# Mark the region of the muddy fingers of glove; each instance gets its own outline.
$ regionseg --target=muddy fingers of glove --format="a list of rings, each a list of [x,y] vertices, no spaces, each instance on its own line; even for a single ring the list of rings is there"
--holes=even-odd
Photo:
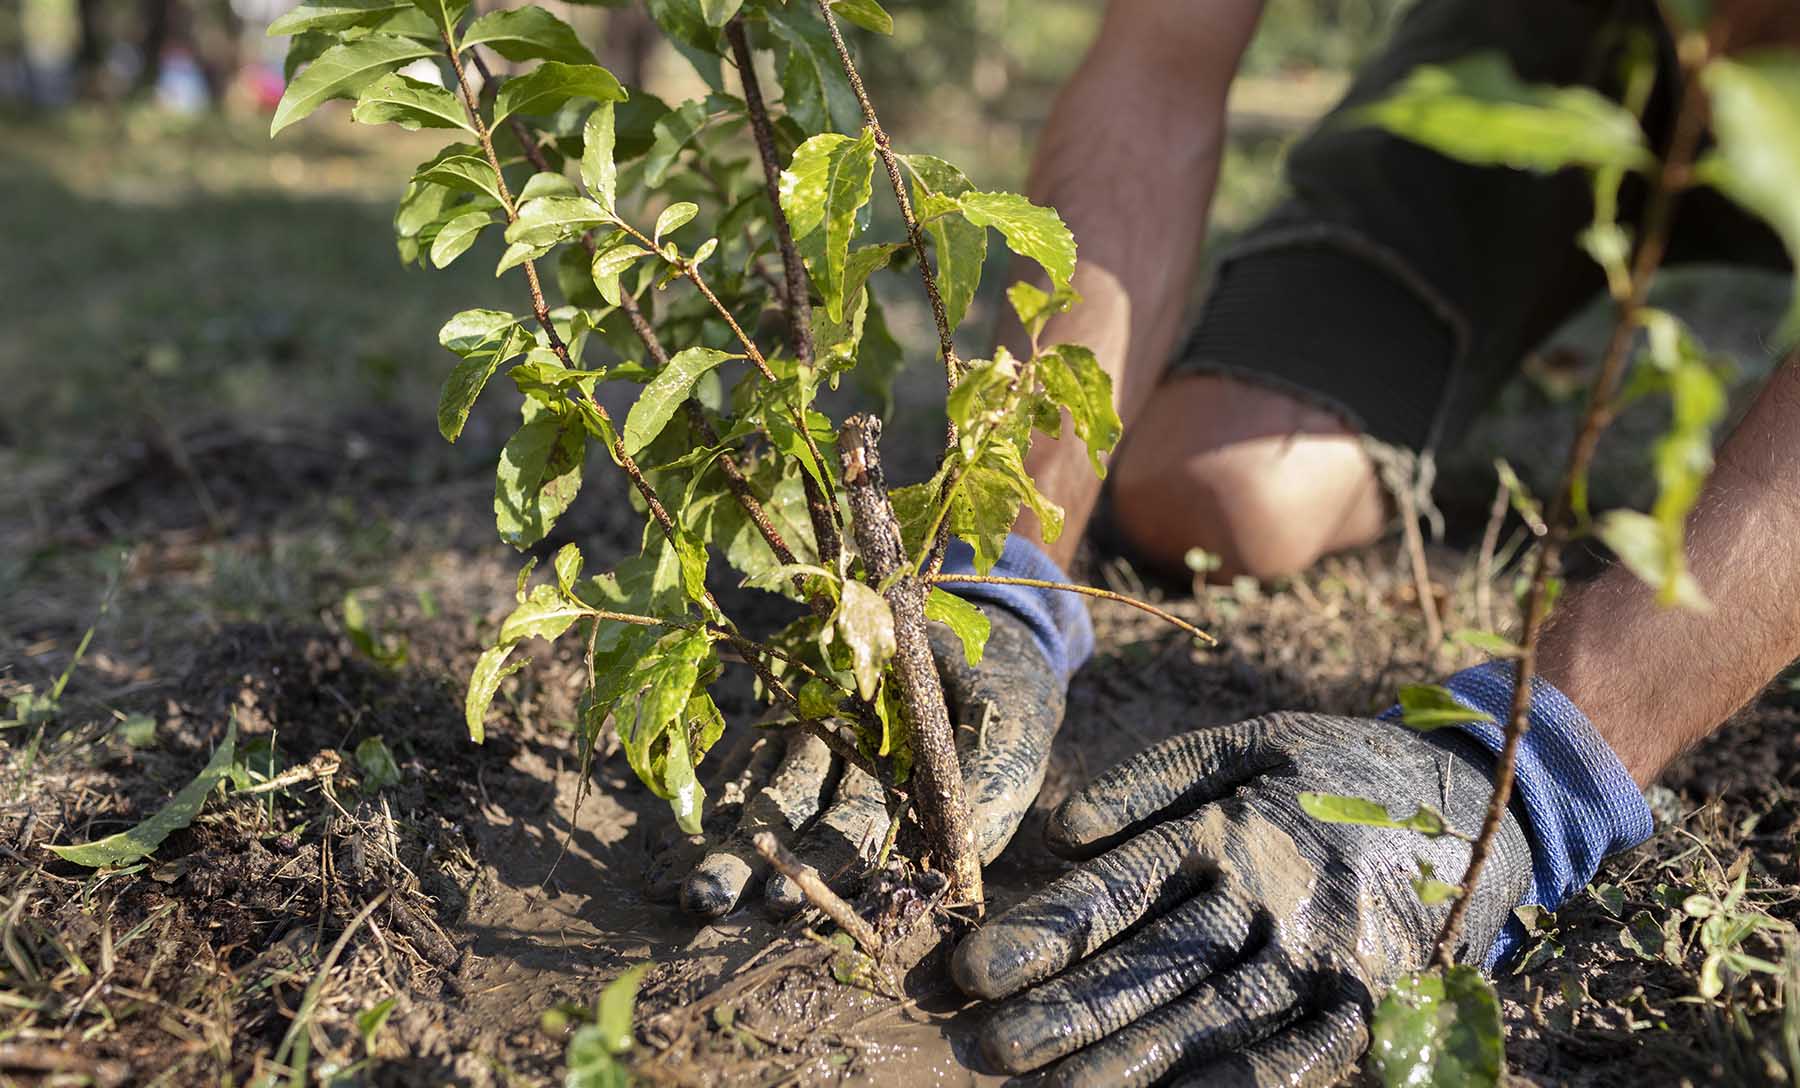
[[[782,755],[783,747],[779,737],[748,734],[736,740],[718,762],[710,783],[718,799],[705,816],[708,830],[716,834],[719,825],[741,810],[744,801],[766,782]],[[706,836],[685,834],[676,824],[668,823],[655,838],[652,858],[648,866],[646,895],[652,902],[671,903],[682,897],[685,883],[693,868],[708,852]]]
[[[1251,909],[1236,896],[1202,893],[1135,933],[1122,944],[1019,996],[996,1011],[982,1030],[983,1051],[996,1066],[1013,1073],[1032,1070],[1094,1042],[1179,997],[1220,968],[1240,959],[1255,927]]]
[[[1248,962],[1207,979],[1190,993],[1137,1020],[1133,1025],[1063,1061],[1046,1080],[1046,1084],[1066,1088],[1138,1088],[1191,1068],[1214,1056],[1236,1051],[1263,1038],[1295,1019],[1301,996],[1294,971],[1269,947]]]
[[[1361,1004],[1347,997],[1296,1023],[1291,1029],[1195,1069],[1175,1082],[1175,1088],[1325,1088],[1339,1083],[1366,1046],[1369,1037]]]
[[[789,732],[784,745],[773,745],[779,760],[770,767],[751,764],[759,774],[759,785],[748,792],[737,827],[693,868],[681,886],[681,904],[686,911],[703,918],[716,918],[733,910],[767,869],[751,843],[756,834],[768,830],[783,839],[791,838],[818,814],[833,784],[833,758],[823,742],[809,733]]]
[[[1199,805],[1219,799],[1244,782],[1283,763],[1285,757],[1268,742],[1263,718],[1234,725],[1205,729],[1172,737],[1151,747],[1107,771],[1063,803],[1049,818],[1045,831],[1046,845],[1062,856],[1080,859],[1111,849],[1151,821],[1180,817]]]
[[[1153,827],[1123,845],[1058,878],[1044,890],[1012,908],[964,940],[953,957],[952,972],[957,983],[966,993],[988,999],[1002,998],[1051,975],[1095,951],[1143,917],[1156,914],[1216,878],[1218,867],[1196,850],[1193,821],[1179,821]]]
[[[880,784],[856,767],[846,767],[829,809],[789,847],[836,891],[843,892],[862,878],[867,861],[883,840],[889,821]],[[804,894],[794,882],[779,873],[770,876],[764,897],[771,912],[779,916],[791,915],[806,906]]]

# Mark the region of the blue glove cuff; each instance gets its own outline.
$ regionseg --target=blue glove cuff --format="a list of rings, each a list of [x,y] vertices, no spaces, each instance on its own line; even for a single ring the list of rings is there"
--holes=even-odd
[[[1050,665],[1065,682],[1093,654],[1094,642],[1092,626],[1082,597],[1075,593],[1025,586],[972,583],[945,586],[967,601],[1007,610],[1029,628]],[[1041,549],[1017,534],[1008,537],[1001,556],[989,575],[1066,583],[1070,579]],[[962,540],[951,540],[942,569],[947,573],[975,573],[973,549]]]
[[[1553,909],[1588,885],[1605,856],[1643,843],[1653,833],[1653,817],[1636,782],[1586,716],[1555,686],[1534,675],[1528,715],[1529,727],[1518,748],[1514,789],[1533,852],[1533,882],[1521,904]],[[1503,725],[1510,713],[1516,670],[1512,662],[1493,661],[1456,673],[1443,685],[1460,704],[1491,716],[1495,722],[1471,723],[1460,728],[1496,756],[1503,746]],[[1511,919],[1488,958],[1490,969],[1520,949],[1527,935],[1517,919]],[[1399,718],[1398,707],[1384,715]]]

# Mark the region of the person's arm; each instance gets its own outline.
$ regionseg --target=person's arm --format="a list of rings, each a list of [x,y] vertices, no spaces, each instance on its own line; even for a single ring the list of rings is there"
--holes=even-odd
[[[1688,566],[1714,606],[1704,613],[1658,607],[1654,591],[1621,567],[1611,568],[1590,584],[1571,590],[1553,613],[1541,646],[1541,672],[1586,714],[1640,784],[1650,783],[1679,752],[1713,731],[1800,654],[1800,359],[1799,355],[1778,368],[1720,452],[1716,468],[1688,525]]]
[[[1031,200],[1057,208],[1078,240],[1079,258],[1073,285],[1085,301],[1045,330],[1045,343],[1070,342],[1089,346],[1113,380],[1116,405],[1127,428],[1146,401],[1174,349],[1191,292],[1224,145],[1227,92],[1263,7],[1263,0],[1111,0],[1091,51],[1059,94],[1039,141],[1027,189]],[[1040,440],[1033,446],[1026,466],[1044,492],[1066,510],[1065,531],[1048,554],[1066,569],[1100,490],[1080,442]],[[1039,540],[1039,526],[1028,510],[1017,528],[1026,539]]]

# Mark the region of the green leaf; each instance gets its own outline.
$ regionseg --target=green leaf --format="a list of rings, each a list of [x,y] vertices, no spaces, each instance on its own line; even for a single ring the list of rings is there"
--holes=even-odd
[[[992,624],[978,606],[940,588],[933,587],[927,598],[925,610],[926,619],[944,623],[958,638],[962,646],[966,662],[971,668],[980,664]]]
[[[669,205],[659,214],[653,229],[653,241],[659,244],[665,234],[675,231],[692,220],[698,213],[699,209],[697,205],[691,202],[682,201]]]
[[[487,382],[501,365],[524,350],[528,339],[510,315],[488,310],[472,310],[456,315],[440,330],[440,343],[464,358],[448,377],[441,391],[437,415],[440,432],[447,441],[454,442],[459,437],[474,403]]]
[[[1658,590],[1660,599],[1692,611],[1705,612],[1712,610],[1711,603],[1686,567],[1685,546],[1680,532],[1670,533],[1667,526],[1651,516],[1632,510],[1611,510],[1599,517],[1595,529],[1596,535],[1635,576]]]
[[[1101,367],[1091,350],[1075,345],[1058,345],[1041,354],[1036,361],[1037,373],[1051,399],[1070,414],[1075,434],[1085,443],[1091,464],[1097,476],[1104,478],[1107,470],[1102,456],[1112,451],[1122,435],[1122,425],[1114,404],[1111,378]]]
[[[782,207],[796,240],[806,238],[823,225],[826,231],[822,274],[814,276],[832,320],[842,322],[849,241],[855,232],[857,212],[870,201],[875,154],[873,132],[866,128],[856,140],[832,132],[810,138],[796,150],[788,169],[782,172],[779,189]]]
[[[1073,274],[1076,258],[1076,244],[1072,234],[1054,209],[1034,205],[1023,196],[1002,192],[971,192],[960,195],[959,201],[964,217],[977,226],[998,228],[1012,252],[1036,261],[1046,270],[1055,287],[1067,287]]]
[[[711,28],[722,28],[740,10],[743,0],[699,0],[700,9],[705,23]]]
[[[536,248],[548,247],[578,237],[587,231],[610,224],[613,219],[594,201],[584,197],[562,196],[544,196],[521,203],[517,218],[506,230],[505,237],[508,243]]]
[[[529,658],[508,662],[515,645],[509,643],[488,648],[481,655],[471,673],[468,690],[465,699],[465,719],[471,740],[477,744],[483,743],[485,735],[485,717],[503,679],[529,664]]]
[[[458,128],[473,135],[475,131],[466,121],[463,107],[451,93],[441,87],[397,73],[389,73],[362,90],[352,112],[352,120],[366,124],[393,123],[406,130],[415,131],[421,128]]]
[[[402,774],[392,754],[379,735],[365,737],[357,746],[354,752],[354,758],[366,788],[377,790],[397,785],[402,781]]]
[[[858,365],[869,361],[858,356],[872,302],[868,294],[867,281],[874,272],[886,266],[895,254],[905,247],[896,242],[857,247],[849,253],[845,270],[843,320],[834,320],[821,308],[813,309],[813,327],[815,354],[819,365],[834,383],[844,370],[856,369],[859,376],[865,373]]]
[[[398,1002],[397,997],[390,997],[379,1002],[356,1016],[355,1021],[358,1033],[366,1050],[373,1052],[381,1029],[388,1021]]]
[[[481,231],[493,222],[493,213],[486,211],[464,213],[451,220],[442,227],[433,241],[430,253],[430,259],[434,267],[444,268],[465,252],[477,239]]]
[[[644,963],[627,970],[603,989],[596,1007],[595,1025],[607,1050],[614,1055],[623,1055],[629,1052],[634,1044],[632,1025],[634,1005],[641,980],[652,964]]]
[[[608,248],[597,250],[590,267],[593,281],[603,298],[611,305],[619,305],[621,300],[619,281],[621,274],[634,262],[642,257],[651,255],[651,251],[633,242],[626,241]]]
[[[1800,174],[1800,59],[1791,49],[1709,62],[1701,76],[1708,92],[1717,151],[1700,164],[1703,179],[1768,222],[1783,241],[1792,259],[1800,264],[1800,188],[1794,181]],[[1800,281],[1796,279],[1794,302],[1784,320],[1777,337],[1785,347],[1800,341]]]
[[[470,5],[468,0],[412,0],[413,6],[427,18],[439,31],[453,28],[467,12]]]
[[[475,155],[459,154],[445,157],[422,168],[414,177],[414,182],[427,182],[453,189],[480,194],[491,198],[497,206],[502,204],[498,176],[489,163]]]
[[[799,713],[803,718],[810,720],[828,719],[837,715],[842,704],[843,692],[821,678],[814,677],[806,681],[798,693]]]
[[[92,842],[70,845],[52,845],[47,848],[64,860],[90,868],[99,868],[124,865],[151,855],[170,834],[188,826],[197,815],[217,784],[229,775],[233,763],[237,733],[235,715],[228,723],[226,734],[208,762],[198,775],[152,816],[127,830]]]
[[[325,102],[335,98],[353,97],[386,74],[412,60],[433,55],[436,51],[416,41],[390,35],[372,34],[359,40],[335,46],[325,51],[289,83],[275,110],[270,130],[272,136],[309,115]]]
[[[1399,696],[1403,724],[1424,732],[1446,726],[1471,723],[1495,723],[1491,715],[1469,708],[1459,701],[1443,686],[1424,684],[1405,685],[1400,689]]]
[[[496,95],[493,122],[495,126],[514,114],[542,115],[551,113],[572,99],[593,99],[605,109],[609,126],[612,112],[606,104],[626,100],[628,94],[608,69],[592,64],[572,64],[559,61],[546,61],[528,73],[505,81]]]
[[[602,100],[599,105],[589,116],[584,126],[581,171],[583,182],[593,197],[605,211],[613,211],[616,203],[617,169],[615,158],[616,138],[616,118],[614,104],[609,100]]]
[[[586,431],[578,419],[547,412],[525,422],[503,448],[497,472],[494,506],[499,536],[521,550],[541,540],[573,500],[580,487],[586,448]]]
[[[686,146],[706,125],[709,116],[706,103],[701,100],[691,100],[659,118],[653,125],[654,141],[645,161],[644,172],[644,185],[654,188],[661,185],[668,169]]]
[[[851,653],[852,669],[859,693],[866,699],[873,698],[880,683],[881,675],[896,649],[894,618],[888,603],[879,593],[860,581],[848,579],[843,583],[842,598],[834,618],[837,633]]]
[[[1442,905],[1451,901],[1461,894],[1462,887],[1436,879],[1435,870],[1431,863],[1421,858],[1418,861],[1420,876],[1408,880],[1422,904],[1429,907]]]
[[[306,0],[272,21],[267,30],[268,37],[290,36],[310,31],[340,31],[354,28],[375,26],[393,14],[411,7],[411,0]]]
[[[892,17],[874,0],[830,0],[829,5],[832,11],[846,20],[862,28],[885,35],[891,35],[893,31]]]
[[[1476,967],[1461,963],[1446,971],[1415,972],[1402,977],[1377,1007],[1372,1021],[1371,1064],[1387,1088],[1491,1088],[1499,1084],[1504,1065],[1503,1032],[1498,997]]]
[[[1443,65],[1426,65],[1414,70],[1388,98],[1359,108],[1350,115],[1354,121],[1375,125],[1459,161],[1547,173],[1575,165],[1592,169],[1646,170],[1655,164],[1637,120],[1627,108],[1588,88],[1527,85],[1518,79],[1504,55],[1486,52]]]
[[[679,352],[647,385],[629,411],[622,435],[627,453],[636,454],[660,434],[700,377],[725,361],[740,356],[710,348],[696,347]]]
[[[861,126],[861,109],[842,70],[831,37],[820,19],[797,12],[789,14],[774,5],[764,9],[768,25],[783,48],[778,75],[787,116],[808,136],[834,129],[850,130]]]
[[[1069,288],[1063,288],[1048,293],[1028,282],[1018,281],[1007,289],[1007,297],[1020,323],[1034,340],[1038,336],[1050,318],[1067,311],[1079,300],[1079,296]]]
[[[1466,645],[1497,658],[1511,659],[1521,656],[1522,650],[1517,644],[1497,634],[1477,629],[1468,628],[1455,631],[1451,636],[1452,640]]]
[[[515,608],[502,623],[498,639],[499,643],[513,643],[534,637],[552,641],[560,637],[576,620],[592,614],[592,610],[565,595],[558,586],[541,584],[532,588],[526,600]]]
[[[509,60],[518,61],[537,59],[587,65],[596,64],[594,56],[580,41],[572,28],[546,10],[534,5],[519,8],[496,10],[481,17],[469,26],[459,43],[464,50],[483,44]]]
[[[923,225],[933,240],[937,279],[949,327],[953,331],[960,325],[977,291],[987,253],[987,230],[958,214],[935,217]],[[913,176],[914,202],[923,207],[928,196],[934,194],[956,199],[974,188],[962,171],[946,161],[929,155],[910,155],[902,157]]]
[[[1367,799],[1312,792],[1302,792],[1297,795],[1302,809],[1310,816],[1323,822],[1366,826],[1378,828],[1413,831],[1432,838],[1448,835],[1459,838],[1464,837],[1448,827],[1441,813],[1429,805],[1420,805],[1412,815],[1402,819],[1394,819],[1383,805]]]

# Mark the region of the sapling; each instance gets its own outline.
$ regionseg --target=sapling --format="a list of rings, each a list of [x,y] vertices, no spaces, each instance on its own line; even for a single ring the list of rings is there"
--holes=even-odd
[[[984,614],[942,587],[981,579],[993,566],[1021,507],[1029,505],[1053,541],[1062,517],[1022,467],[1034,433],[1061,435],[1066,417],[1100,472],[1121,431],[1109,378],[1086,348],[1039,342],[1047,319],[1071,306],[1076,243],[1056,213],[1015,194],[983,190],[943,158],[896,150],[878,117],[837,20],[883,35],[892,21],[876,0],[651,0],[650,13],[711,89],[707,95],[671,107],[605,71],[570,25],[538,6],[478,13],[466,0],[307,0],[270,28],[290,36],[290,83],[271,125],[276,133],[334,98],[354,98],[353,121],[445,130],[455,139],[415,171],[394,217],[401,259],[443,268],[495,232],[506,243],[495,272],[523,278],[529,311],[466,310],[444,324],[439,342],[458,357],[437,406],[440,432],[457,441],[480,394],[503,368],[521,396],[521,423],[500,454],[493,507],[500,537],[524,552],[540,545],[580,494],[592,442],[626,475],[646,524],[639,554],[596,574],[573,543],[551,557],[551,578],[533,582],[535,555],[518,575],[517,604],[470,675],[466,726],[479,743],[492,700],[530,638],[580,640],[589,684],[580,704],[584,758],[610,723],[632,768],[690,834],[699,832],[706,794],[695,771],[727,726],[709,690],[729,659],[753,669],[758,695],[882,784],[893,812],[910,803],[931,863],[949,876],[954,897],[980,908],[981,876],[947,710],[925,633],[928,621],[946,624],[975,662],[988,632]],[[882,399],[902,356],[876,296],[876,271],[913,263],[933,316],[948,419],[945,447],[931,479],[889,492],[881,468],[878,418],[864,414],[835,425],[816,405],[818,392],[850,378]],[[1047,288],[1018,282],[1006,294],[1031,341],[1029,355],[964,360],[954,342],[979,287],[991,231],[1043,271]],[[766,640],[748,637],[708,589],[722,560],[750,587],[804,602],[806,614]],[[903,227],[897,240],[868,240],[878,162]],[[621,381],[641,387],[621,423],[597,397],[597,386]],[[974,548],[976,574],[944,574],[944,548],[953,534]],[[780,98],[766,97],[758,59],[771,54]]]

